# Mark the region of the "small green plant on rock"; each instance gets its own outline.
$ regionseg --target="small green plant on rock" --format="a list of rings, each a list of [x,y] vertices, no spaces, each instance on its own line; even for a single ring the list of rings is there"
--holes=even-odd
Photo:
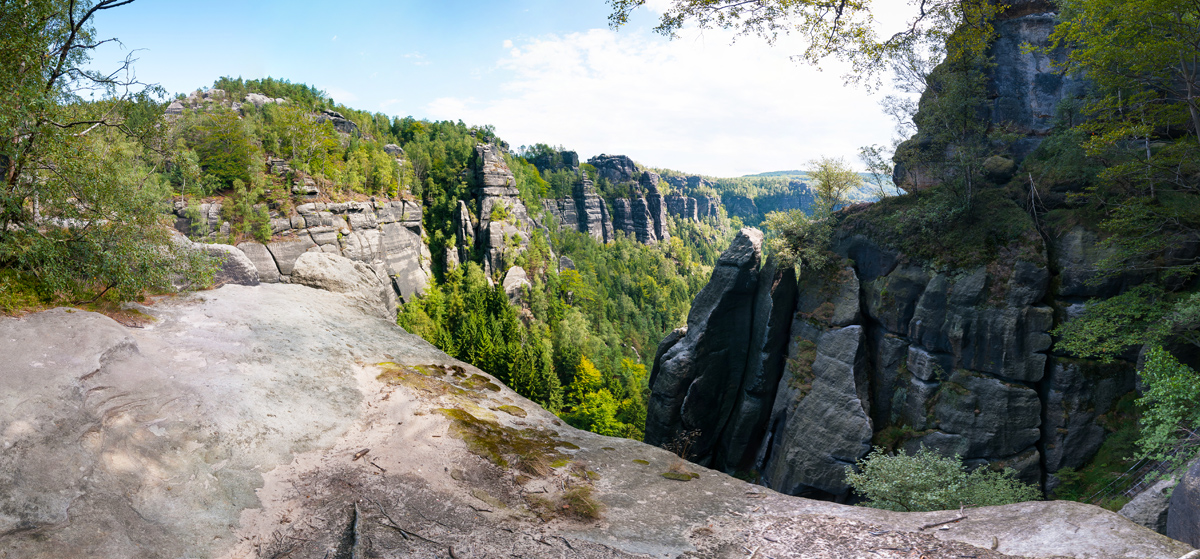
[[[1010,469],[995,471],[984,466],[967,473],[960,456],[944,457],[922,446],[915,455],[899,454],[890,455],[878,446],[867,456],[856,463],[860,473],[847,466],[847,480],[855,492],[868,499],[864,506],[887,510],[909,512],[957,509],[966,506],[989,506],[1015,503],[1041,499],[1040,491],[1036,486],[1025,484],[1015,478],[1015,472]]]

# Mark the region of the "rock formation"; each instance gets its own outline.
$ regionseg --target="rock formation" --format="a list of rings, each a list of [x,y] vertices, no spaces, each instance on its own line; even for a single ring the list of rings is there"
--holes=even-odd
[[[622,155],[610,155],[602,154],[589,159],[588,163],[595,167],[599,178],[606,180],[613,184],[617,184],[636,181],[638,172],[636,164],[629,157]]]
[[[1200,547],[1200,458],[1192,462],[1171,494],[1165,530],[1167,536],[1190,545]]]
[[[511,264],[510,259],[516,255],[509,248],[510,243],[516,246],[515,252],[519,253],[529,244],[531,227],[527,210],[516,187],[515,178],[505,162],[499,146],[492,144],[478,144],[475,149],[474,166],[476,180],[472,193],[479,222],[475,240],[483,256],[484,272],[489,275],[494,271],[502,272]]]
[[[1062,50],[1047,53],[1048,39],[1058,21],[1057,6],[1049,0],[1019,0],[1007,3],[1005,11],[998,15],[994,23],[996,36],[988,54],[992,63],[986,68],[988,88],[982,116],[993,125],[1021,136],[1009,145],[1005,159],[1016,165],[1033,151],[1051,131],[1060,100],[1085,96],[1085,81],[1077,75],[1062,73],[1056,63],[1065,61],[1066,52]],[[930,149],[932,145],[930,137],[919,133],[899,146],[893,176],[894,183],[908,189],[927,187],[938,179],[929,176],[922,164],[908,162],[921,159],[902,154],[912,154]]]
[[[762,556],[785,557],[799,550],[825,550],[848,557],[874,556],[881,547],[909,549],[931,557],[1043,557],[1176,559],[1191,549],[1102,509],[1069,502],[1040,502],[976,509],[944,531],[919,528],[958,517],[958,511],[905,514],[788,497],[699,466],[685,468],[699,477],[683,482],[661,476],[680,462],[674,454],[642,443],[577,431],[470,365],[456,361],[377,312],[367,312],[349,296],[299,285],[266,284],[255,287],[228,285],[213,291],[160,299],[142,310],[153,321],[144,328],[128,328],[100,314],[62,308],[0,322],[0,541],[4,554],[22,558],[127,557],[546,557],[618,558],[746,556],[743,545]],[[604,507],[600,521],[573,518],[564,486]]]
[[[359,132],[358,126],[353,122],[345,118],[341,113],[323,108],[316,117],[317,123],[320,124],[327,122],[331,122],[335,130],[340,133],[350,135],[357,135]]]
[[[237,248],[218,249],[226,251],[236,250],[254,265],[258,281],[270,283],[291,281],[296,261],[307,252],[323,252],[341,256],[366,265],[404,300],[409,301],[423,292],[431,275],[432,256],[423,240],[422,205],[418,202],[404,200],[376,201],[337,203],[309,203],[298,206],[295,215],[285,217],[274,213],[270,221],[274,240],[266,244],[250,241],[239,243]],[[220,222],[221,205],[204,203],[191,212],[186,205],[176,204],[176,227],[180,232],[208,240],[216,240],[222,227],[228,225]]]
[[[887,430],[887,443],[911,452],[923,445],[946,455],[960,455],[971,465],[991,464],[1015,469],[1023,481],[1055,487],[1054,471],[1084,466],[1104,441],[1103,416],[1135,387],[1132,363],[1105,364],[1050,355],[1050,331],[1056,324],[1054,309],[1071,306],[1082,288],[1074,281],[1060,280],[1093,268],[1102,254],[1072,249],[1071,239],[1051,245],[1058,280],[1051,290],[1051,269],[1041,250],[967,270],[940,270],[911,260],[850,230],[833,247],[850,267],[807,273],[798,284],[775,271],[772,283],[758,277],[757,255],[732,268],[733,256],[747,253],[745,233],[735,241],[692,308],[685,336],[667,336],[654,363],[646,440],[656,445],[669,442],[690,430],[700,430],[694,459],[727,472],[757,471],[766,486],[789,494],[846,495],[844,468],[864,456]],[[1088,297],[1104,287],[1088,284]]]
[[[612,218],[608,213],[608,206],[595,190],[592,180],[588,179],[586,174],[578,173],[572,198],[559,199],[547,198],[541,200],[542,208],[560,227],[591,235],[596,241],[605,242],[613,240]]]
[[[762,232],[744,228],[721,256],[713,272],[712,279],[696,298],[688,317],[686,332],[668,337],[660,346],[649,380],[651,395],[648,405],[645,441],[653,446],[670,443],[697,430],[699,435],[692,443],[691,454],[700,463],[709,463],[737,402],[746,368],[755,316],[755,304],[761,253]]]

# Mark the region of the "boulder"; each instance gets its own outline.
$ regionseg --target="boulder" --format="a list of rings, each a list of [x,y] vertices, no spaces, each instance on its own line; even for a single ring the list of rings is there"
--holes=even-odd
[[[753,310],[761,255],[762,233],[756,229],[748,228],[742,230],[719,259],[709,282],[696,297],[689,313],[686,334],[656,359],[652,373],[651,395],[648,404],[645,441],[653,445],[671,443],[691,432],[699,432],[692,444],[692,452],[701,463],[710,460],[718,439],[734,408],[747,365],[753,321]]]
[[[505,274],[502,286],[506,294],[511,301],[518,302],[522,299],[522,291],[532,286],[524,269],[518,266],[513,266]]]
[[[295,263],[291,279],[294,283],[345,295],[352,300],[366,313],[377,313],[394,322],[396,317],[396,298],[390,282],[378,276],[370,266],[341,256],[322,252],[306,252],[299,257]]]
[[[260,281],[268,283],[278,283],[280,279],[280,272],[273,256],[266,246],[260,243],[250,241],[237,244],[237,247],[253,264],[257,272]]]
[[[1178,483],[1177,479],[1172,478],[1160,480],[1137,495],[1117,512],[1123,516],[1129,519],[1133,522],[1162,534],[1166,534],[1171,491]]]
[[[317,245],[312,240],[309,236],[306,235],[295,240],[287,240],[268,243],[266,246],[278,267],[279,273],[283,276],[291,276],[296,260],[309,249]]]
[[[221,244],[197,244],[197,247],[216,259],[220,263],[220,268],[214,278],[214,285],[234,284],[251,286],[259,284],[260,278],[256,264],[241,250],[234,246]]]
[[[560,257],[558,262],[559,270],[564,270],[568,269],[572,270],[576,270],[576,266],[574,261],[569,257],[564,255]]]
[[[1182,475],[1179,483],[1174,489],[1170,498],[1166,526],[1165,535],[1169,537],[1196,547],[1200,547],[1200,458],[1193,461]]]

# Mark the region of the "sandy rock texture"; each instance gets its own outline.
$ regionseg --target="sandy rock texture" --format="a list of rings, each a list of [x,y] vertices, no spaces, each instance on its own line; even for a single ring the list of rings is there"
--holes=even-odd
[[[1177,558],[1191,549],[1095,507],[1060,501],[968,510],[964,520],[920,530],[922,526],[955,519],[958,511],[904,515],[785,496],[692,464],[646,444],[576,431],[473,367],[456,361],[345,295],[292,284],[228,285],[212,291],[163,299],[141,309],[156,319],[143,328],[128,328],[98,314],[62,308],[0,322],[0,558],[136,557],[319,558],[647,557],[975,557]]]

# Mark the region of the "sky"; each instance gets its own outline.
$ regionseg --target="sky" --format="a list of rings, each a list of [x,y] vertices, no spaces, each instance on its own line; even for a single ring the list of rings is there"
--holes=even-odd
[[[543,143],[577,151],[582,160],[602,153],[627,155],[644,165],[716,176],[733,176],[806,167],[807,162],[820,156],[843,157],[857,168],[859,146],[890,143],[895,126],[878,105],[883,95],[841,83],[845,68],[829,62],[821,70],[790,60],[802,47],[786,37],[772,46],[757,37],[737,38],[725,31],[687,29],[674,41],[651,32],[664,0],[652,0],[618,31],[607,28],[608,5],[602,0],[410,0],[275,1],[246,2],[217,0],[195,3],[172,0],[138,0],[129,5],[102,13],[95,21],[99,37],[117,37],[121,43],[102,47],[92,59],[95,68],[112,68],[131,53],[137,78],[179,94],[210,86],[218,77],[275,78],[313,85],[346,106],[390,115],[494,125],[498,135],[513,147]],[[885,19],[903,17],[896,12],[879,12]]]

